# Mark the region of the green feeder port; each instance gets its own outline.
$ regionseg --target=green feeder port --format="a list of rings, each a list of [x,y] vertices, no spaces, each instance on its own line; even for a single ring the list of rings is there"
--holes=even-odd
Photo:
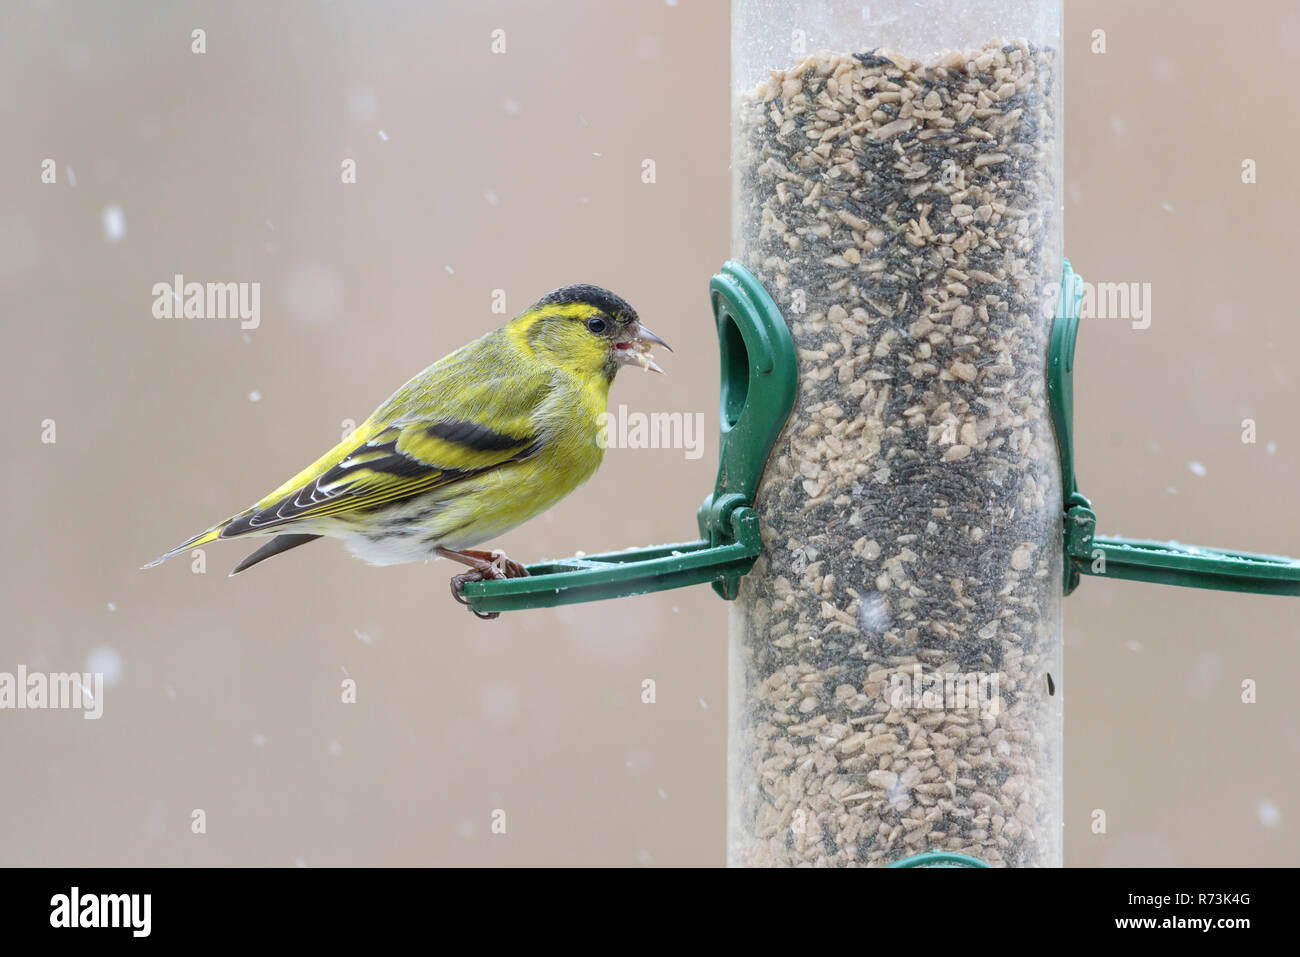
[[[1078,585],[1081,574],[1217,590],[1293,596],[1300,595],[1300,563],[1291,558],[1161,542],[1096,535],[1097,518],[1088,499],[1079,492],[1074,467],[1073,428],[1073,374],[1083,283],[1066,262],[1058,310],[1051,334],[1048,376],[1049,403],[1056,437],[1064,497],[1064,594],[1071,594]]]

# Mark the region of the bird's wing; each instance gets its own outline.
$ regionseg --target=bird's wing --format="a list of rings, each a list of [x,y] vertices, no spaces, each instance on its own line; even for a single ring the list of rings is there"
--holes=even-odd
[[[540,451],[544,440],[531,415],[541,400],[537,388],[521,388],[519,382],[489,381],[458,393],[460,400],[452,410],[439,403],[427,410],[412,409],[395,421],[366,423],[362,430],[368,437],[347,447],[341,455],[337,448],[243,514],[235,517],[219,533],[223,539],[343,513],[382,507],[530,457]]]

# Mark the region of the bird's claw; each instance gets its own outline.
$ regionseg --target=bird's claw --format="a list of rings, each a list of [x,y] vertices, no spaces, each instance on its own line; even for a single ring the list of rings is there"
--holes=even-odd
[[[492,620],[500,616],[498,612],[483,613],[469,606],[468,600],[464,597],[463,590],[465,584],[474,581],[480,581],[488,577],[495,579],[504,576],[490,575],[477,569],[471,569],[465,572],[453,576],[450,582],[450,587],[453,598],[458,602],[468,607],[471,612],[481,619]]]
[[[450,581],[450,587],[454,600],[468,607],[479,619],[492,620],[499,617],[499,612],[480,612],[470,606],[463,593],[465,584],[476,581],[489,580],[502,580],[510,578],[527,577],[529,573],[524,565],[509,558],[501,550],[493,550],[490,554],[490,558],[478,565],[452,577]]]

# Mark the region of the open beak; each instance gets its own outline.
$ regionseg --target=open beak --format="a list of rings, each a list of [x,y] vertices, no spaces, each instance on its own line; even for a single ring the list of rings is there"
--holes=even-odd
[[[637,322],[628,329],[628,338],[618,342],[614,345],[614,359],[620,365],[638,365],[646,370],[663,374],[663,370],[655,363],[651,351],[654,344],[661,345],[666,349],[673,351],[664,340]]]

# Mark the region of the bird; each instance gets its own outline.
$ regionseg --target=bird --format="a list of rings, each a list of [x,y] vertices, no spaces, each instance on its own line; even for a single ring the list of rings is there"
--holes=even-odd
[[[513,319],[432,364],[403,385],[349,436],[253,505],[194,536],[142,567],[151,568],[182,552],[222,539],[270,537],[230,572],[233,576],[267,559],[323,537],[337,538],[356,556],[376,566],[446,558],[469,568],[451,579],[452,597],[467,605],[462,589],[467,582],[527,576],[527,568],[499,551],[475,548],[544,512],[593,476],[602,461],[605,443],[602,429],[610,386],[621,367],[633,365],[662,374],[651,351],[655,345],[670,346],[644,326],[626,300],[599,286],[575,283],[546,294]]]

